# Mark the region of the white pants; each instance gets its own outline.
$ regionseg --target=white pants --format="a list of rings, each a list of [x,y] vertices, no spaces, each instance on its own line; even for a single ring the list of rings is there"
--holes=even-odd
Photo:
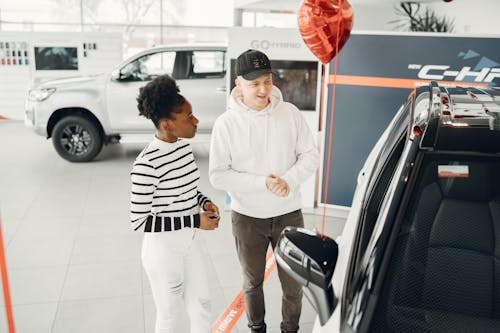
[[[211,309],[209,294],[209,288],[203,255],[200,247],[199,240],[196,236],[196,229],[186,228],[175,231],[167,232],[145,233],[142,246],[142,262],[151,286],[153,298],[157,309],[155,333],[175,333],[179,319],[180,311],[185,303],[190,320],[190,333],[210,333]]]

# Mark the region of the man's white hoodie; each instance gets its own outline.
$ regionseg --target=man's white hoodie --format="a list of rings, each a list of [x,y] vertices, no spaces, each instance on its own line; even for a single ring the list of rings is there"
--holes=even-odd
[[[228,104],[228,110],[217,119],[212,132],[209,162],[209,180],[215,188],[227,191],[231,196],[231,208],[239,213],[256,218],[267,218],[292,212],[301,208],[300,186],[318,167],[319,156],[313,136],[305,120],[298,109],[293,104],[284,102],[280,90],[273,86],[270,98],[270,104],[263,110],[255,111],[243,104],[242,97],[237,88],[233,88]],[[291,191],[287,197],[278,197],[266,188],[265,179],[270,173],[282,178],[289,184]]]

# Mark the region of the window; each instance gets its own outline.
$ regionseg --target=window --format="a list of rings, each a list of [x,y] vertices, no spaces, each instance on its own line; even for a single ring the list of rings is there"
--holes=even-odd
[[[390,157],[384,163],[384,167],[380,174],[367,203],[365,207],[365,212],[363,217],[361,234],[358,245],[358,261],[363,257],[367,246],[372,236],[373,231],[380,214],[383,202],[388,190],[404,148],[406,135],[402,135],[399,139],[396,146],[392,149]]]
[[[173,69],[174,68],[175,52],[157,52],[159,53],[148,54],[128,64],[122,68],[121,73],[125,80],[134,81],[149,81],[161,75],[167,74],[172,75]]]
[[[355,244],[353,244],[353,252],[348,269],[348,278],[346,287],[344,291],[342,308],[346,311],[342,315],[344,319],[347,313],[349,313],[348,322],[352,326],[352,315],[355,315],[357,311],[364,311],[361,306],[356,306],[356,310],[353,309],[352,305],[359,302],[367,296],[367,291],[369,287],[369,282],[365,275],[369,271],[373,271],[373,267],[368,266],[373,265],[373,261],[368,258],[367,248],[372,238],[375,227],[378,223],[384,223],[380,215],[386,198],[388,198],[388,191],[398,165],[402,158],[406,142],[406,135],[407,131],[410,105],[408,103],[404,108],[402,107],[397,114],[395,119],[391,124],[387,138],[382,148],[372,169],[364,172],[370,172],[367,188],[355,238]]]
[[[409,104],[400,113],[389,134],[384,146],[381,150],[380,154],[376,163],[368,185],[360,221],[359,226],[359,232],[357,248],[355,255],[356,266],[359,266],[359,264],[364,255],[366,248],[371,237],[376,223],[379,217],[382,205],[384,199],[403,151],[406,141],[406,131],[408,124]],[[357,271],[361,267],[356,267]]]
[[[500,244],[498,233],[500,229],[500,178],[498,174],[500,159],[494,155],[472,156],[453,154],[426,153],[417,174],[408,205],[399,228],[384,283],[380,292],[381,297],[374,316],[374,332],[450,332],[459,331],[500,332],[500,296],[496,287],[500,282],[500,275],[497,268],[497,255]]]
[[[224,77],[224,51],[194,51],[192,56],[193,66],[193,77],[197,78],[206,77]]]
[[[379,256],[384,251],[378,251],[377,246],[380,228],[386,226],[389,221],[393,221],[395,213],[400,204],[402,192],[406,184],[402,179],[401,174],[405,172],[406,161],[410,157],[411,143],[407,139],[408,124],[410,115],[409,111],[412,104],[408,104],[400,109],[389,127],[387,137],[371,170],[365,170],[369,177],[361,213],[349,266],[349,273],[346,288],[343,296],[342,315],[344,322],[354,330],[358,329],[365,317],[365,311],[371,314],[372,310],[368,310],[368,298],[380,263]]]
[[[78,56],[76,47],[35,47],[35,53],[34,51],[35,60],[35,64],[36,70],[78,70]]]
[[[318,73],[317,67],[317,63],[313,62],[297,62],[293,65],[289,64],[291,62],[279,61],[272,64],[275,75],[273,75],[274,84],[279,87],[286,101],[291,102],[301,110],[306,111],[314,111],[316,108],[317,77]]]

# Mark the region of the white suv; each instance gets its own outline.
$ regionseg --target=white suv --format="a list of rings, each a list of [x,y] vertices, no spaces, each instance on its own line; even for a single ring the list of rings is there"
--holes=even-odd
[[[73,162],[83,162],[90,161],[97,156],[104,144],[117,142],[126,137],[141,137],[145,134],[151,135],[154,130],[152,122],[138,115],[136,98],[140,88],[159,75],[168,74],[175,78],[183,95],[191,102],[193,109],[200,121],[198,128],[198,136],[202,138],[209,136],[215,119],[226,109],[226,84],[225,80],[226,68],[226,46],[220,45],[202,46],[184,45],[180,46],[156,47],[142,52],[126,60],[110,73],[92,76],[58,79],[45,82],[30,90],[26,103],[25,124],[33,129],[38,134],[52,139],[55,149],[61,157]]]

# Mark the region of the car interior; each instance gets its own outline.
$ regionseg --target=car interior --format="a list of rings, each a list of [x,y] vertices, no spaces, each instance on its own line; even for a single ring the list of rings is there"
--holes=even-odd
[[[500,332],[500,174],[500,157],[470,156],[451,154],[426,153],[399,231],[370,331],[382,332]],[[465,173],[452,176],[439,173],[439,166],[461,166]]]
[[[177,79],[177,80],[181,79],[185,79],[189,77],[192,70],[191,56],[190,53],[184,52],[177,52],[177,55],[175,59],[174,68],[172,74],[173,78]]]

